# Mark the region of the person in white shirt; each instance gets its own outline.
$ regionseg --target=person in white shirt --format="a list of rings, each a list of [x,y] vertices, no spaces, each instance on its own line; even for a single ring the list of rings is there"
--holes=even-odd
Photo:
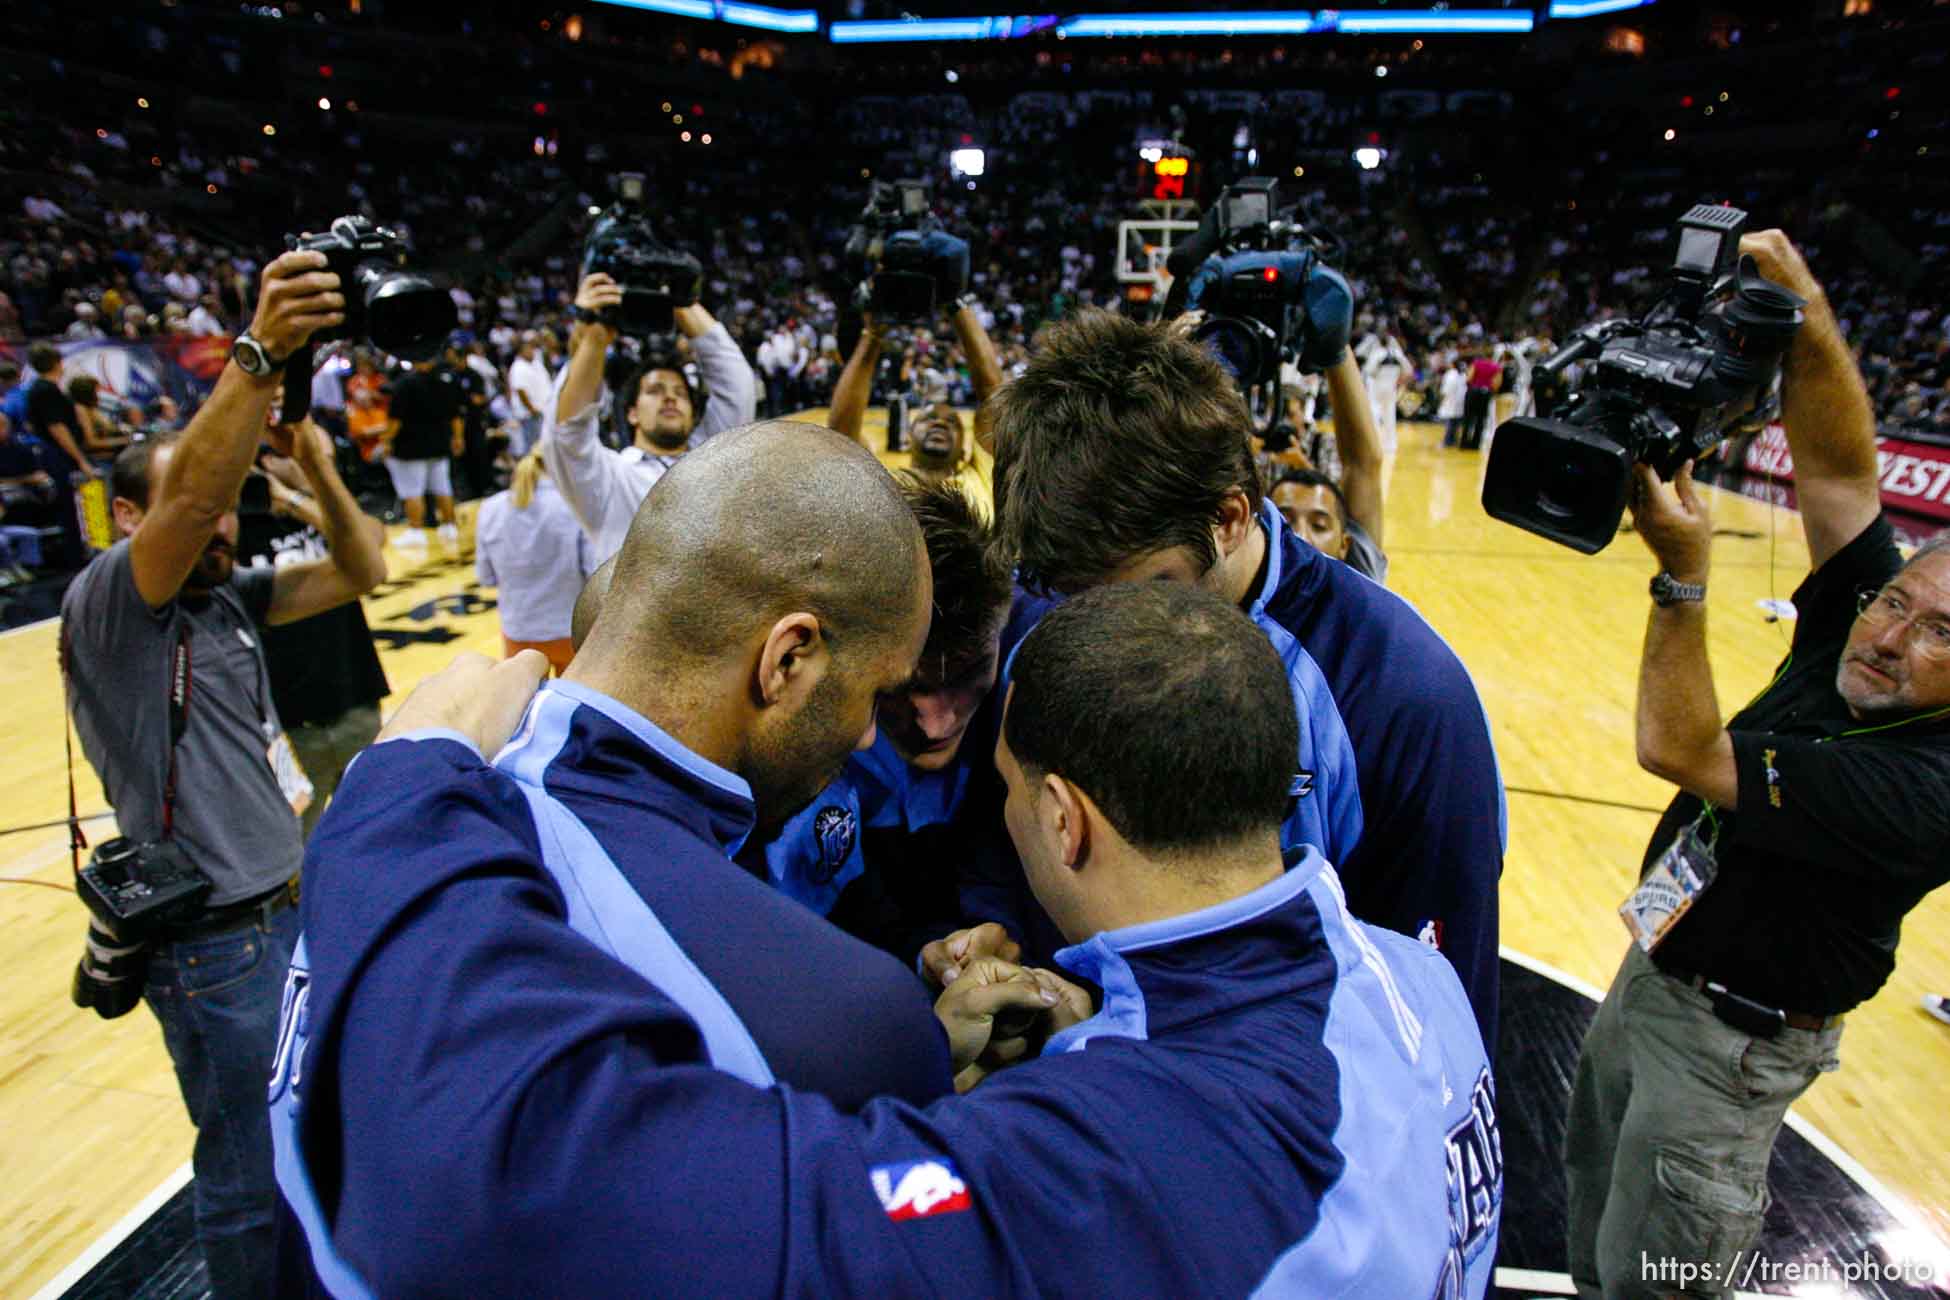
[[[1514,370],[1513,387],[1515,402],[1512,416],[1531,416],[1535,414],[1535,396],[1532,386],[1533,371],[1539,359],[1548,356],[1551,350],[1549,338],[1526,337],[1508,349]]]
[[[515,361],[510,366],[507,379],[516,415],[520,422],[520,435],[510,450],[517,459],[527,454],[539,439],[545,420],[545,412],[551,400],[553,385],[549,372],[541,357],[537,336],[532,330],[522,336]]]
[[[1452,359],[1443,371],[1439,385],[1437,418],[1444,424],[1443,447],[1451,447],[1457,444],[1465,411],[1467,392],[1467,380],[1458,362]]]
[[[719,432],[753,421],[756,405],[756,379],[739,346],[700,303],[675,309],[676,326],[689,340],[699,378],[695,387],[682,360],[669,350],[655,349],[622,389],[619,420],[633,444],[619,453],[601,444],[598,425],[608,396],[604,384],[604,360],[618,333],[599,314],[622,303],[622,287],[600,271],[582,280],[575,303],[580,321],[573,336],[569,363],[558,380],[553,400],[545,405],[542,450],[549,473],[595,546],[597,564],[619,551],[639,505],[677,456]]]
[[[757,359],[759,371],[765,377],[767,418],[779,418],[784,415],[794,383],[804,368],[807,358],[804,349],[795,335],[786,325],[782,324],[759,346]]]
[[[1395,452],[1397,444],[1397,402],[1400,379],[1411,367],[1399,340],[1385,327],[1381,332],[1369,336],[1363,343],[1362,364],[1371,410],[1386,453]]]
[[[186,328],[191,335],[205,337],[219,337],[227,335],[229,331],[218,314],[215,293],[204,293],[190,312],[186,322]]]
[[[496,587],[505,658],[512,658],[524,649],[537,649],[548,658],[559,676],[573,657],[571,618],[578,593],[597,566],[590,541],[548,477],[538,448],[517,462],[511,486],[482,503],[476,526],[476,576],[482,586]]]

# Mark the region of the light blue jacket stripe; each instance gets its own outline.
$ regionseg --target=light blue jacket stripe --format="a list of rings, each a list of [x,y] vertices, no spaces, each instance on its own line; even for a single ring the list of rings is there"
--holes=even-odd
[[[570,926],[603,951],[632,968],[669,997],[697,1023],[713,1066],[759,1087],[771,1086],[775,1078],[750,1032],[720,992],[705,977],[623,875],[592,833],[544,788],[546,769],[568,742],[575,710],[584,703],[552,687],[539,693],[515,741],[498,755],[494,765],[517,781],[533,812],[542,848],[543,862],[567,899]]]
[[[298,1092],[306,1042],[306,1007],[309,991],[309,959],[305,939],[301,934],[294,948],[283,996],[278,1044],[271,1075],[270,1103],[275,1179],[303,1230],[316,1276],[327,1292],[339,1300],[371,1300],[373,1293],[360,1276],[335,1250],[313,1182],[303,1158],[300,1136],[302,1113]]]
[[[1450,1232],[1447,1190],[1442,1180],[1427,1178],[1426,1163],[1402,1158],[1423,1148],[1431,1137],[1417,1130],[1428,1122],[1399,1095],[1385,1095],[1372,1084],[1377,1075],[1392,1076],[1399,1072],[1371,1068],[1392,1055],[1411,1065],[1421,1057],[1423,1026],[1403,998],[1386,958],[1362,933],[1347,910],[1338,879],[1329,868],[1308,884],[1338,971],[1322,1040],[1340,1065],[1340,1119],[1334,1142],[1361,1174],[1344,1178],[1324,1194],[1313,1231],[1281,1255],[1253,1295],[1300,1298],[1435,1295],[1443,1263],[1437,1258],[1418,1259],[1387,1246],[1389,1240],[1445,1240]]]

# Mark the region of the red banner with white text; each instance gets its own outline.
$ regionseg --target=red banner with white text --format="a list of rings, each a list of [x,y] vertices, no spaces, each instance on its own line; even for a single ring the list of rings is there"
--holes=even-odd
[[[1886,437],[1878,438],[1878,457],[1882,500],[1888,509],[1950,521],[1950,446]],[[1777,480],[1793,481],[1793,463],[1782,426],[1774,423],[1753,439],[1745,451],[1744,466],[1747,471]]]

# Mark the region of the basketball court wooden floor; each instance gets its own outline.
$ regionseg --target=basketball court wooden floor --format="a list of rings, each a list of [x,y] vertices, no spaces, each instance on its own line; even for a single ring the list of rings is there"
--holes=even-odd
[[[1632,699],[1652,562],[1630,535],[1588,559],[1486,519],[1479,504],[1482,457],[1438,448],[1433,426],[1405,425],[1389,471],[1388,534],[1392,587],[1416,605],[1470,666],[1488,708],[1509,793],[1510,845],[1502,885],[1505,995],[1499,1093],[1508,1189],[1500,1281],[1509,1295],[1562,1294],[1562,1189],[1554,1154],[1579,1037],[1597,991],[1608,983],[1627,941],[1615,913],[1670,788],[1638,770],[1633,760]],[[200,1287],[184,1195],[191,1135],[154,1019],[142,1010],[108,1024],[68,1003],[68,985],[84,927],[58,825],[0,836],[0,1118],[0,1296],[195,1295]],[[1849,1017],[1840,1072],[1820,1079],[1799,1107],[1773,1166],[1774,1203],[1760,1257],[1773,1264],[1830,1261],[1829,1281],[1751,1286],[1755,1292],[1817,1296],[1950,1295],[1950,1030],[1917,1009],[1923,993],[1950,990],[1950,892],[1939,892],[1909,918],[1895,976],[1872,1002]],[[1776,612],[1804,575],[1808,556],[1793,512],[1718,490],[1711,493],[1718,532],[1710,603],[1712,652],[1723,705],[1750,697],[1785,651],[1790,627]],[[493,594],[475,587],[470,555],[439,549],[390,555],[393,577],[366,605],[397,702],[411,685],[461,649],[499,653]],[[0,829],[52,822],[65,812],[61,700],[52,623],[0,635],[0,692],[12,701]],[[1908,1267],[1897,1281],[1843,1282],[1842,1267],[1871,1261]],[[84,814],[105,806],[86,763],[75,773]]]

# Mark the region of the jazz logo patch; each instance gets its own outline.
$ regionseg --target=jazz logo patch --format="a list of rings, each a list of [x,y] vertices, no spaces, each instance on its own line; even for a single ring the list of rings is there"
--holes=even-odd
[[[813,829],[820,860],[809,872],[813,884],[825,884],[833,880],[844,868],[852,852],[857,836],[858,820],[852,808],[828,806],[819,810],[814,819]]]
[[[971,1198],[966,1185],[951,1162],[945,1159],[930,1159],[921,1161],[878,1165],[869,1170],[872,1185],[890,1220],[900,1221],[968,1210],[971,1206]]]
[[[1769,800],[1771,807],[1778,808],[1782,807],[1782,797],[1780,787],[1780,773],[1774,765],[1778,751],[1771,748],[1763,751],[1763,763]]]

